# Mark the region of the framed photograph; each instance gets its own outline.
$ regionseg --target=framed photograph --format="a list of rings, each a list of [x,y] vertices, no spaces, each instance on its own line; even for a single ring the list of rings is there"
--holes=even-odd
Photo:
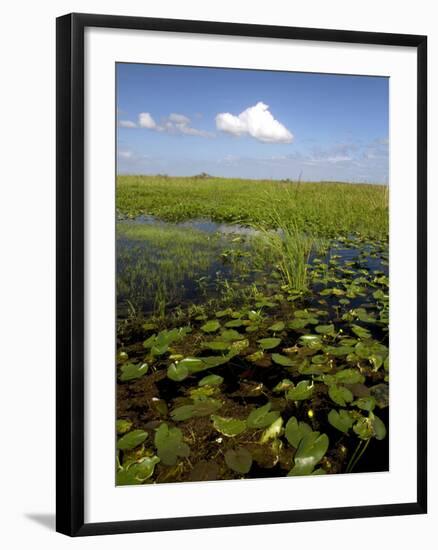
[[[71,536],[186,529],[426,513],[426,276],[427,44],[425,36],[69,13],[57,19],[57,531]]]

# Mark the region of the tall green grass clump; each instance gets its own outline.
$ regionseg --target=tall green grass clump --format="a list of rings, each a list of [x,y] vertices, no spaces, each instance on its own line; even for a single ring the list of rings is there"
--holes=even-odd
[[[270,249],[284,283],[290,290],[302,292],[307,290],[309,281],[308,272],[308,264],[310,253],[318,240],[309,232],[305,232],[294,214],[294,209],[296,190],[284,192],[281,198],[266,195],[263,200],[268,218],[268,224],[253,224],[263,234],[265,243]],[[272,226],[275,230],[266,228]]]

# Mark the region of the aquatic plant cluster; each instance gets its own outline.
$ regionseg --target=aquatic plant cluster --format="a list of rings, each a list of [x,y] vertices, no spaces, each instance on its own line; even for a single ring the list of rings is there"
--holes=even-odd
[[[356,227],[324,235],[322,219],[319,232],[303,231],[299,216],[305,216],[301,192],[307,184],[284,190],[284,209],[272,199],[261,221],[256,212],[264,210],[254,198],[254,208],[247,206],[245,223],[239,218],[224,226],[222,217],[228,198],[216,193],[216,213],[198,222],[188,215],[166,224],[168,217],[148,208],[139,197],[135,212],[119,207],[117,229],[117,272],[118,296],[117,343],[117,424],[116,479],[117,485],[343,473],[388,470],[389,366],[388,333],[389,308],[388,237],[383,228],[359,232]],[[361,206],[364,220],[375,216],[367,199]],[[178,194],[166,204],[167,212],[180,209]],[[321,194],[338,194],[338,188],[319,184]],[[253,183],[261,197],[271,183]],[[175,187],[182,181],[162,178],[163,193],[170,183]],[[143,186],[156,185],[155,178],[145,178]],[[358,193],[353,184],[341,193]],[[133,204],[135,196],[127,198],[126,191],[123,200]],[[138,177],[131,193],[137,194]]]

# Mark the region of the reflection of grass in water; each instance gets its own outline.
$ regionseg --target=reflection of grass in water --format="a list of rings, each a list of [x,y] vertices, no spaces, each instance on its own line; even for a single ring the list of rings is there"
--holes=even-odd
[[[248,257],[247,245],[238,240],[233,243],[232,235],[226,237],[216,234],[210,234],[190,228],[172,227],[161,225],[122,223],[117,224],[118,249],[117,254],[117,283],[118,303],[123,306],[129,300],[137,311],[145,308],[153,311],[156,317],[164,318],[169,304],[181,299],[182,295],[191,294],[191,301],[208,300],[213,293],[225,303],[240,299],[246,289],[236,289],[229,284],[228,277],[239,278],[245,277],[252,268],[263,263],[261,251],[252,261]],[[226,257],[221,261],[224,251]]]
[[[141,213],[154,215],[169,221],[178,221],[199,218],[206,218],[221,222],[241,222],[245,224],[272,227],[271,205],[280,204],[285,218],[294,218],[297,228],[301,231],[324,237],[337,237],[350,234],[356,231],[364,235],[386,237],[388,233],[388,186],[338,183],[308,183],[212,178],[201,180],[194,178],[181,178],[150,176],[118,176],[117,181],[117,207],[122,213],[133,216]],[[271,200],[267,202],[262,199],[268,194]]]

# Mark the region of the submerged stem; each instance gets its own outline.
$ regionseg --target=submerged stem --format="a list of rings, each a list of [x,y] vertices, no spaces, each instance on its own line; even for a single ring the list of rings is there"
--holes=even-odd
[[[371,438],[364,441],[360,441],[355,450],[347,466],[346,472],[351,473],[363,455],[367,448],[371,440]]]

